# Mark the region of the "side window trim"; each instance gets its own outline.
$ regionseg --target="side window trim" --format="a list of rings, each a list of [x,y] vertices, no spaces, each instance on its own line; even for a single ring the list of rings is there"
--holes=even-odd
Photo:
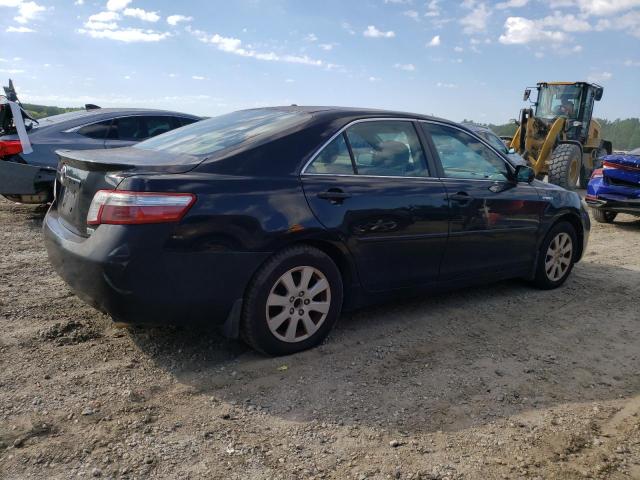
[[[301,169],[299,175],[332,175],[330,174],[316,173],[306,172],[307,169],[328,145],[341,135],[343,135],[347,145],[355,174],[334,174],[337,176],[357,176],[375,178],[396,178],[419,179],[432,179],[441,177],[434,174],[439,170],[432,171],[433,151],[424,147],[422,128],[418,128],[417,122],[426,122],[426,120],[412,118],[388,117],[376,117],[374,118],[358,119],[352,121],[340,129],[315,151]],[[354,155],[347,135],[346,130],[356,124],[367,122],[379,122],[382,121],[398,121],[410,123],[413,127],[425,157],[425,165],[428,175],[415,177],[407,176],[369,175],[358,174]]]
[[[478,140],[486,147],[496,154],[505,165],[511,178],[515,173],[514,167],[508,160],[504,158],[504,155],[497,151],[482,138],[461,128],[460,128],[455,125],[431,120],[418,120],[419,123],[438,125],[455,129],[472,137]],[[437,160],[438,167],[437,171],[441,179],[445,179],[450,178],[445,176],[442,162],[433,142],[431,135],[428,129],[421,129],[428,140],[431,149]],[[497,180],[491,179],[466,179],[472,181],[491,182],[493,183]]]

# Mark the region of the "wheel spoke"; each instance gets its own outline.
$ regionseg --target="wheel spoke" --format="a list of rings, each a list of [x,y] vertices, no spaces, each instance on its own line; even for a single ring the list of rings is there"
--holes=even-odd
[[[308,307],[309,310],[312,311],[323,313],[328,313],[328,312],[330,308],[330,303],[328,302],[311,302]]]
[[[271,293],[268,298],[267,301],[267,305],[270,306],[281,306],[286,307],[290,305],[290,302],[288,297],[283,296],[273,293]]]
[[[291,316],[285,335],[285,337],[287,341],[294,341],[295,339],[297,328],[299,321],[299,320],[297,316],[293,316],[292,318]]]
[[[320,279],[308,292],[308,296],[312,299],[320,293],[328,288],[328,282],[324,279]]]
[[[554,264],[554,262],[553,258],[549,258],[545,263],[545,268],[547,272],[548,273],[550,269]]]
[[[303,290],[308,290],[314,271],[313,268],[309,267],[304,267],[302,273],[301,279],[299,287]]]
[[[293,279],[292,272],[288,272],[282,276],[280,280],[287,290],[288,295],[295,295],[297,292],[297,288]]]
[[[311,335],[312,334],[317,330],[317,326],[316,325],[309,316],[308,313],[307,313],[300,318],[302,319],[307,335]]]
[[[275,316],[269,319],[268,318],[269,327],[274,331],[278,329],[290,316],[289,312],[287,310],[283,310],[282,312]]]

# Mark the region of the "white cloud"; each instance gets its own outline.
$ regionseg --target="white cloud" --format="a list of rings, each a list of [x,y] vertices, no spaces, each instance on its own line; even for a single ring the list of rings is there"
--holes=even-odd
[[[26,72],[22,69],[0,69],[0,73],[15,74],[24,73]]]
[[[22,0],[0,0],[0,7],[18,7],[22,2]]]
[[[520,8],[523,7],[527,5],[529,0],[509,0],[507,1],[498,3],[496,6],[497,9]]]
[[[325,44],[320,44],[318,45],[322,50],[329,51],[333,50],[337,44],[333,43],[323,43]]]
[[[640,11],[632,11],[612,20],[608,19],[601,19],[596,26],[596,30],[600,31],[609,30],[617,30],[624,31],[640,39]]]
[[[576,0],[575,2],[584,13],[591,15],[600,16],[611,15],[620,12],[626,11],[640,6],[640,0]]]
[[[114,11],[122,10],[123,9],[128,6],[131,1],[133,0],[108,0],[106,6],[107,10]]]
[[[408,11],[404,11],[403,14],[404,15],[414,20],[418,21],[419,19],[419,12],[418,12],[415,10],[406,10]]]
[[[110,11],[103,11],[92,15],[88,18],[88,22],[108,22],[115,21],[120,19],[120,15],[116,12]]]
[[[286,80],[285,78],[285,83],[294,83],[295,81],[295,80],[288,78]]]
[[[544,30],[542,25],[538,22],[522,17],[508,17],[504,25],[505,31],[499,38],[500,43],[507,44],[525,44],[531,42],[547,41],[556,42],[563,42],[566,38],[566,34],[560,31]]]
[[[143,21],[152,22],[156,22],[161,18],[156,12],[150,11],[146,11],[140,8],[127,8],[122,12],[126,16],[137,18]]]
[[[36,31],[32,29],[24,26],[15,27],[13,26],[9,26],[6,30],[6,32],[13,33],[31,33]]]
[[[176,26],[178,23],[183,22],[189,22],[193,20],[192,16],[188,16],[177,14],[173,15],[168,16],[166,20],[169,25]]]
[[[311,34],[307,34],[304,38],[305,41],[312,42],[316,42],[318,41],[318,37],[313,33],[309,33]]]
[[[605,82],[612,79],[613,75],[609,72],[603,71],[605,72],[595,72],[590,74],[586,79],[590,82],[596,83],[601,82]]]
[[[431,0],[427,5],[427,12],[425,13],[425,17],[438,17],[440,14],[440,9],[438,5],[439,1],[440,0]]]
[[[439,35],[435,35],[426,45],[428,47],[436,47],[440,45],[441,45],[441,39]]]
[[[210,35],[205,32],[187,27],[187,30],[201,41],[215,45],[220,51],[244,57],[253,58],[265,61],[270,61],[317,66],[322,66],[330,68],[331,64],[326,64],[321,60],[314,59],[306,55],[278,54],[274,52],[261,52],[254,50],[249,47],[244,47],[241,40],[233,37],[226,37],[216,34]]]
[[[437,82],[436,85],[439,88],[446,88],[450,89],[457,88],[457,84],[453,83],[451,83]]]
[[[404,4],[404,5],[413,3],[413,0],[384,0],[384,3],[387,4]]]
[[[624,63],[625,66],[628,67],[640,67],[640,61],[636,61],[629,59],[627,59]]]
[[[463,32],[467,34],[472,34],[486,31],[488,19],[491,13],[484,3],[476,5],[474,0],[471,2],[464,2],[473,9],[469,14],[464,17],[459,21],[463,28]]]
[[[74,5],[75,5],[79,6],[84,5],[84,0],[76,0],[74,1]]]
[[[404,64],[396,63],[394,66],[395,68],[400,69],[406,71],[412,72],[416,70],[416,66],[410,63],[408,64]]]
[[[391,31],[382,31],[370,24],[363,33],[364,37],[375,38],[391,38],[395,37],[395,32]]]
[[[14,19],[17,23],[25,24],[32,20],[41,12],[45,11],[47,9],[43,6],[39,5],[33,1],[23,2],[18,5],[18,15]]]
[[[454,47],[454,51],[458,53],[460,53],[464,51],[465,50],[461,47],[459,46],[455,46],[457,47]]]
[[[355,35],[356,33],[356,32],[351,25],[347,22],[343,22],[342,21],[341,26],[345,31],[351,35]]]
[[[368,81],[371,82],[376,82],[380,81],[380,78],[379,77],[371,76],[369,78],[368,76]]]
[[[151,30],[146,30],[135,28],[123,28],[121,29],[105,29],[101,30],[83,29],[78,30],[79,33],[86,34],[93,38],[102,39],[107,39],[119,41],[127,43],[140,42],[157,42],[166,39],[172,35],[168,32],[159,32]]]
[[[85,28],[89,30],[114,30],[118,28],[117,23],[113,22],[103,22],[87,21],[84,25]]]
[[[559,12],[555,11],[553,16],[548,16],[539,21],[541,25],[547,27],[554,27],[569,32],[582,32],[591,30],[592,28],[589,22],[572,14],[563,15]]]
[[[195,80],[205,80],[206,78],[207,77],[197,75],[193,75],[191,78]]]

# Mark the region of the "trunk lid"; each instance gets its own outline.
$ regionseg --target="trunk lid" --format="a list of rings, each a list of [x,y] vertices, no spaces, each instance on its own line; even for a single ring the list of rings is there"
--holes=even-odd
[[[610,155],[603,158],[604,167],[603,170],[603,175],[607,184],[622,187],[636,189],[640,188],[640,155],[624,154],[626,155]]]
[[[89,235],[86,222],[87,215],[92,199],[97,191],[103,189],[115,190],[124,177],[135,175],[178,174],[190,171],[202,161],[202,157],[144,150],[131,147],[108,150],[86,150],[80,151],[58,150],[59,161],[55,187],[55,198],[53,206],[58,212],[61,221],[70,231],[85,237]]]

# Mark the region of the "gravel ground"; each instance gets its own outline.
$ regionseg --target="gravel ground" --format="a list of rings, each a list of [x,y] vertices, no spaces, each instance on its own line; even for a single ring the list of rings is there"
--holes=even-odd
[[[640,220],[621,215],[615,225],[594,225],[589,250],[563,289],[541,293],[517,281],[389,304],[343,317],[324,346],[287,358],[265,358],[207,328],[120,328],[75,297],[49,268],[41,239],[42,209],[0,202],[0,477],[7,479],[42,478],[347,479],[640,478]]]

